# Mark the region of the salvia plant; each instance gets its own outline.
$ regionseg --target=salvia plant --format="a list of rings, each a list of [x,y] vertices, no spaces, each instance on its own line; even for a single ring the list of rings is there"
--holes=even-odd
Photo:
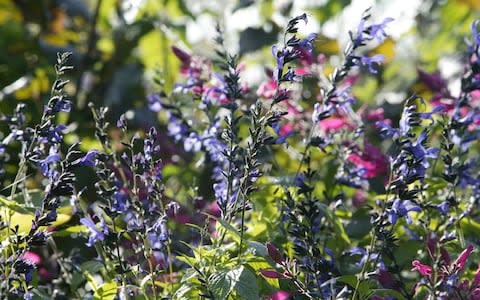
[[[55,68],[56,78],[39,120],[31,120],[23,103],[0,118],[7,130],[0,135],[0,174],[3,185],[0,198],[0,299],[415,299],[480,299],[480,267],[476,264],[478,238],[480,186],[478,157],[480,80],[480,20],[473,23],[466,43],[459,95],[453,95],[439,75],[419,71],[419,78],[434,89],[437,96],[429,100],[413,93],[404,100],[400,116],[388,118],[382,108],[360,103],[353,91],[359,77],[380,75],[385,57],[371,50],[385,41],[392,17],[373,24],[367,10],[351,32],[340,61],[333,67],[317,49],[323,41],[316,33],[300,34],[309,17],[305,13],[288,20],[279,42],[271,47],[272,60],[265,64],[265,80],[258,86],[250,86],[245,79],[243,59],[226,48],[222,26],[218,24],[214,54],[205,58],[173,45],[171,51],[179,61],[182,80],[169,88],[160,77],[144,105],[159,119],[153,127],[137,128],[129,110],[114,121],[108,108],[89,103],[96,147],[84,148],[81,142],[66,141],[65,135],[76,130],[67,120],[73,104],[68,94],[69,73],[74,72],[69,53],[58,54]],[[9,162],[18,162],[14,178],[8,178],[5,168]],[[75,247],[62,247],[63,242],[75,243]]]

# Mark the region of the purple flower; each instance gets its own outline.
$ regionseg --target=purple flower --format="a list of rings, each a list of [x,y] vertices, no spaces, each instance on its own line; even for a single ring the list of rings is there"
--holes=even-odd
[[[349,250],[350,255],[361,255],[361,259],[360,260],[357,264],[357,266],[362,267],[367,262],[368,256],[368,251],[363,248],[358,247],[354,247]],[[374,261],[378,259],[378,263],[377,267],[383,270],[385,269],[385,266],[381,258],[382,257],[378,257],[378,253],[371,253],[370,256],[370,261]]]
[[[277,47],[278,46],[274,45],[272,47],[272,53],[276,60],[277,67],[277,71],[275,72],[274,73],[274,79],[275,81],[279,81],[279,80],[282,75],[284,65],[285,49],[282,52],[278,51]]]
[[[147,96],[148,102],[148,106],[151,111],[155,112],[159,112],[162,108],[162,104],[161,100],[159,96],[155,94],[154,94]]]
[[[387,23],[391,22],[395,19],[388,17],[384,19],[382,23],[378,24],[371,25],[370,28],[370,35],[374,38],[380,43],[384,41],[387,36],[387,35],[384,29],[386,28]]]
[[[122,190],[118,191],[117,190],[114,194],[114,201],[112,206],[112,210],[116,212],[123,212],[127,211],[128,207],[127,203],[128,197],[128,193]]]
[[[126,119],[125,114],[122,114],[117,122],[117,127],[121,129],[126,129],[127,124],[126,123]]]
[[[179,120],[173,116],[170,116],[169,121],[167,127],[168,134],[169,136],[173,136],[176,142],[177,142],[183,138],[186,134],[187,133],[187,129],[184,124],[182,124],[181,120]]]
[[[19,274],[25,274],[25,279],[28,284],[31,281],[33,276],[33,272],[36,268],[35,262],[25,257],[19,257],[15,262],[13,267],[14,267],[16,273]]]
[[[364,18],[362,18],[357,28],[357,32],[356,37],[357,38],[353,39],[354,48],[358,47],[358,46],[362,45],[365,40],[364,36],[363,35],[364,32],[366,19]]]
[[[147,230],[147,236],[151,244],[152,249],[157,250],[161,250],[163,247],[164,243],[168,240],[168,236],[169,236],[165,217],[160,217],[153,225],[152,227]]]
[[[383,54],[378,54],[371,57],[366,56],[362,56],[360,60],[363,65],[368,67],[368,69],[371,73],[376,74],[377,72],[377,71],[374,67],[373,68],[374,64],[378,64],[384,61],[385,58]]]
[[[408,224],[411,224],[412,222],[411,216],[408,214],[411,212],[421,212],[421,208],[419,206],[415,205],[409,200],[401,200],[397,198],[394,202],[391,209],[389,209],[388,214],[388,218],[390,223],[395,225],[397,221],[399,217],[401,217],[399,218],[405,217]]]
[[[99,240],[101,241],[105,240],[105,235],[108,234],[108,227],[102,218],[100,221],[100,224],[101,230],[98,229],[96,225],[92,220],[85,218],[81,218],[80,221],[83,225],[87,226],[87,228],[90,233],[89,239],[87,243],[87,246],[92,247],[95,243],[95,242]]]
[[[472,34],[474,43],[478,46],[480,46],[480,32],[477,31],[479,23],[480,25],[480,20],[475,20],[477,21],[472,22],[471,27]]]
[[[79,160],[79,165],[81,166],[94,167],[96,164],[96,158],[98,154],[98,150],[94,149],[88,151],[86,155]]]
[[[192,151],[195,152],[195,153],[200,151],[202,145],[202,141],[196,132],[191,132],[189,136],[185,138],[184,143],[184,147],[185,151],[190,152]]]
[[[312,52],[313,48],[313,42],[317,36],[317,34],[315,33],[310,33],[306,38],[301,40],[298,44],[298,47],[305,49],[309,52]]]
[[[49,155],[44,159],[39,161],[38,162],[38,163],[41,169],[42,174],[45,176],[52,177],[54,174],[54,170],[50,170],[50,164],[59,161],[61,158],[59,154],[55,148],[51,146]]]

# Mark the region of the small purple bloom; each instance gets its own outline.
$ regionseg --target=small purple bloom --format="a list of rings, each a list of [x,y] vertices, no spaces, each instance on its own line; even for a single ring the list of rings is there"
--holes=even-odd
[[[168,239],[169,236],[165,217],[160,217],[155,223],[152,227],[147,230],[147,236],[151,244],[152,249],[156,250],[160,250],[163,248],[164,244]]]
[[[397,221],[399,217],[401,217],[399,218],[405,217],[408,224],[411,224],[412,222],[411,216],[408,214],[411,212],[421,212],[421,208],[418,206],[413,204],[413,202],[409,200],[403,200],[403,201],[397,198],[394,202],[391,209],[388,212],[388,218],[390,223],[395,225]]]
[[[312,52],[313,48],[313,42],[317,36],[317,34],[315,33],[311,33],[304,39],[302,39],[297,46],[305,49],[309,52]]]
[[[96,165],[96,158],[98,154],[98,150],[94,149],[93,149],[89,151],[88,151],[86,155],[80,159],[79,164],[80,165],[82,166],[93,167]]]
[[[353,39],[354,47],[357,47],[361,45],[365,40],[365,39],[363,35],[364,32],[366,19],[362,18],[357,28],[357,34],[355,39]]]
[[[368,251],[363,248],[358,247],[354,247],[349,250],[350,255],[361,255],[361,259],[360,260],[357,264],[357,266],[362,267],[367,262],[368,256]],[[382,257],[378,257],[378,253],[371,253],[370,256],[370,261],[374,261],[378,259],[378,263],[377,267],[383,270],[385,269],[385,266],[381,258]]]
[[[185,151],[189,152],[193,151],[195,153],[199,152],[201,148],[202,144],[202,142],[200,138],[197,133],[193,132],[191,132],[189,136],[185,138],[184,143],[184,147]]]
[[[85,225],[90,233],[89,239],[87,243],[87,246],[92,247],[95,243],[95,242],[99,240],[101,241],[105,240],[105,234],[108,234],[108,227],[105,223],[103,219],[101,219],[100,224],[101,230],[98,229],[96,225],[92,220],[85,218],[81,218],[80,221],[83,225]]]
[[[113,210],[117,212],[123,212],[127,211],[128,207],[127,208],[128,193],[122,190],[118,191],[117,190],[114,194],[114,201],[112,207]]]
[[[56,162],[58,162],[61,158],[59,154],[56,149],[52,147],[49,154],[45,159],[38,161],[40,167],[43,175],[49,177],[53,176],[53,170],[50,170],[50,164]]]
[[[480,32],[478,32],[478,25],[480,24],[480,20],[475,20],[477,21],[472,22],[471,27],[472,34],[474,43],[478,46],[480,46]]]
[[[117,122],[117,127],[121,129],[126,129],[126,119],[125,114],[122,114]]]
[[[380,43],[384,41],[387,36],[387,35],[384,29],[385,29],[386,25],[394,20],[393,18],[388,17],[386,18],[385,18],[383,22],[379,24],[375,24],[370,26],[370,35],[374,38]]]
[[[159,96],[155,94],[154,94],[147,96],[148,102],[148,106],[151,111],[155,112],[159,112],[162,108],[162,104],[161,100]]]
[[[374,64],[378,64],[384,61],[385,57],[381,54],[378,54],[371,57],[366,56],[362,56],[360,60],[363,65],[367,66],[369,71],[374,74],[378,73],[377,72],[377,71],[374,67],[373,68]]]

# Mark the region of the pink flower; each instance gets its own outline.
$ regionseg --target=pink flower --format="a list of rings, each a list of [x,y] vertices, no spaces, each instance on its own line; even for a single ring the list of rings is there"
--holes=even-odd
[[[271,99],[275,96],[277,87],[277,83],[271,78],[267,81],[262,83],[257,90],[257,96],[266,98],[267,99]]]
[[[413,266],[412,271],[417,271],[421,274],[420,275],[430,278],[430,277],[432,273],[432,269],[430,266],[421,264],[418,260],[415,260],[411,262]]]
[[[42,260],[40,256],[37,254],[31,251],[27,251],[23,256],[23,258],[32,262],[36,265],[38,265],[40,264]]]
[[[341,117],[331,117],[320,121],[319,123],[321,130],[328,133],[331,132],[335,132],[341,129],[353,129],[354,125],[349,122],[347,118]]]
[[[459,256],[455,262],[453,264],[456,270],[460,272],[463,271],[463,270],[468,259],[468,258],[474,249],[473,245],[469,245]]]
[[[267,300],[285,300],[289,299],[292,294],[292,293],[284,291],[278,291],[273,294],[267,297]]]
[[[480,300],[480,288],[475,288],[470,294],[469,298],[467,299],[472,300]]]
[[[477,270],[472,284],[472,288],[478,287],[480,284],[480,265]]]
[[[365,147],[362,153],[353,153],[349,155],[348,160],[352,162],[357,166],[366,169],[365,177],[372,178],[387,172],[388,166],[387,159],[380,150],[369,143],[365,141]]]

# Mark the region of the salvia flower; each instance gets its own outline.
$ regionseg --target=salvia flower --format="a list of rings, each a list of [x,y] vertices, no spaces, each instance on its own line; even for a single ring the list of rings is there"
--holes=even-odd
[[[420,275],[426,277],[430,278],[432,274],[432,269],[430,266],[422,264],[417,260],[413,260],[415,261],[412,261],[412,267],[413,265],[412,271],[418,271]]]
[[[378,24],[374,24],[370,26],[369,34],[374,38],[380,43],[383,42],[388,35],[385,31],[385,27],[386,27],[388,23],[389,23],[395,20],[394,19],[390,17],[386,17],[382,22]]]
[[[474,249],[473,245],[469,245],[459,256],[455,261],[453,264],[456,271],[458,272],[462,272],[469,257],[470,256]]]
[[[84,166],[90,167],[94,167],[96,163],[96,158],[98,154],[98,150],[94,149],[93,149],[89,151],[79,160],[79,165]]]
[[[409,200],[401,200],[397,198],[394,201],[391,209],[388,210],[388,219],[391,224],[396,224],[398,218],[406,217],[405,218],[408,224],[412,224],[412,220],[410,214],[410,213],[415,212],[421,212],[421,208],[413,203]]]
[[[105,240],[105,235],[109,233],[108,227],[102,218],[100,221],[100,229],[96,227],[98,226],[90,219],[86,218],[82,218],[81,217],[80,222],[88,228],[86,229],[90,232],[88,243],[87,241],[87,246],[92,247],[97,241],[101,241]]]
[[[374,67],[374,65],[377,65],[383,62],[385,58],[384,55],[380,54],[375,55],[370,57],[368,56],[362,56],[360,59],[361,64],[365,66],[367,66],[369,71],[374,74],[378,73],[378,72]]]

